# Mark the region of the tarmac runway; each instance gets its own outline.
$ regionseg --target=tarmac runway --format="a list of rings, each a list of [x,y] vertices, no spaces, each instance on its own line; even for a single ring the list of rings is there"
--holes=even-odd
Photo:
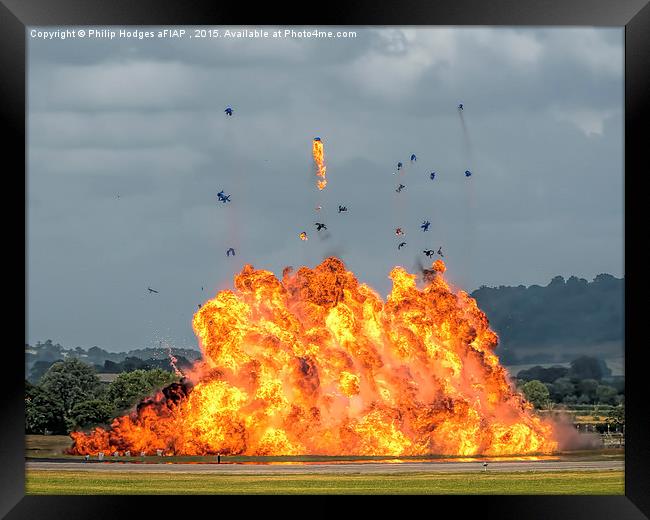
[[[443,462],[439,461],[384,463],[332,463],[328,464],[316,463],[275,463],[271,464],[205,463],[189,464],[185,463],[125,463],[103,462],[28,462],[26,464],[27,470],[85,471],[130,472],[234,474],[243,475],[280,474],[381,474],[414,473],[468,473],[484,471],[483,462]],[[541,461],[488,462],[487,472],[568,471],[600,471],[607,470],[624,471],[624,461],[619,460],[586,461],[545,460]]]

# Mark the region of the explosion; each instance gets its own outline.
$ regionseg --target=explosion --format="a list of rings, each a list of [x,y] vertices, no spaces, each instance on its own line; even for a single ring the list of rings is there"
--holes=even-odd
[[[319,137],[313,139],[312,153],[314,161],[317,167],[317,171],[316,175],[322,180],[317,180],[317,186],[319,190],[323,190],[327,184],[327,180],[325,179],[326,173],[326,167],[324,163],[324,153],[323,144]]]
[[[446,265],[437,259],[420,289],[415,276],[399,266],[391,270],[392,289],[385,302],[369,286],[360,283],[338,258],[330,257],[314,268],[285,269],[281,281],[271,272],[246,265],[234,279],[235,290],[223,290],[201,307],[192,319],[203,357],[186,378],[139,404],[130,414],[115,419],[109,429],[95,428],[91,433],[73,432],[73,454],[123,451],[185,455],[231,454],[254,455],[296,455],[300,454],[409,456],[433,454],[465,456],[549,453],[558,449],[552,426],[535,415],[531,405],[509,385],[508,376],[494,352],[499,338],[489,327],[487,318],[467,292],[452,290],[443,277]]]

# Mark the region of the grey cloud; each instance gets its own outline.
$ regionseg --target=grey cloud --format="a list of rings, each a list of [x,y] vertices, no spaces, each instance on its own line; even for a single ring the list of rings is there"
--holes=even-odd
[[[411,29],[364,29],[356,40],[254,41],[228,43],[176,41],[30,42],[29,81],[28,259],[29,341],[52,338],[67,344],[120,349],[150,345],[164,337],[180,345],[195,345],[190,323],[197,304],[219,289],[231,287],[233,274],[247,262],[280,275],[284,265],[312,265],[331,253],[338,254],[357,275],[384,296],[390,288],[389,271],[396,264],[412,269],[423,248],[443,246],[450,281],[469,291],[483,284],[547,283],[556,274],[592,277],[601,272],[623,275],[622,30],[508,29],[508,33],[463,30],[421,34]],[[310,143],[315,134],[324,138],[329,184],[323,193],[316,191]],[[602,133],[587,134],[578,124],[585,117],[602,121]],[[400,179],[392,174],[399,159],[406,164],[403,194],[393,192]],[[466,147],[455,103],[466,102],[464,117],[471,145]],[[406,229],[407,249],[398,252],[394,227]],[[215,195],[221,188],[232,194],[232,204],[217,204]],[[318,220],[328,224],[330,239],[320,238],[313,224]],[[507,41],[520,41],[526,52],[506,49]],[[418,229],[423,219],[433,222],[427,234]],[[232,119],[222,113],[228,103],[236,109]],[[588,53],[603,51],[614,65]],[[147,285],[160,289],[160,295],[145,295]],[[238,256],[226,258],[225,248],[236,247]],[[339,202],[349,207],[347,215],[335,212]],[[310,240],[301,243],[297,233],[308,231]],[[419,157],[414,166],[407,161],[412,152]],[[468,168],[475,173],[469,180],[462,173]]]

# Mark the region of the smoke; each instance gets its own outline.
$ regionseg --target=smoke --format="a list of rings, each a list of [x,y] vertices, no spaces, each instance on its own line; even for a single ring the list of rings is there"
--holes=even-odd
[[[330,246],[327,251],[323,255],[323,260],[328,259],[326,258],[333,257],[342,258],[346,252],[345,248],[341,243],[336,246]]]
[[[472,148],[468,130],[464,118],[463,111],[460,110],[458,111],[460,119],[463,138],[463,155],[471,159],[472,153]]]
[[[331,239],[332,238],[332,234],[328,231],[323,232],[319,233],[316,235],[318,236],[320,241],[327,241]],[[327,255],[330,256],[332,255]]]
[[[565,414],[561,414],[555,418],[554,431],[555,437],[558,442],[558,450],[563,451],[588,450],[598,449],[602,446],[602,442],[599,434],[595,433],[582,433],[576,430],[571,421],[571,418]]]
[[[419,256],[416,256],[414,262],[414,269],[415,269],[420,272],[423,272],[425,268]]]
[[[464,272],[473,272],[474,268],[473,263],[477,256],[475,252],[475,246],[477,234],[477,227],[478,223],[475,212],[476,204],[475,184],[476,180],[475,175],[468,178],[463,177],[466,187],[464,191],[464,228],[462,246],[460,250],[461,263]],[[463,110],[458,110],[462,134],[462,141],[461,160],[466,166],[457,173],[460,177],[463,171],[466,169],[474,173],[473,147],[471,141]]]

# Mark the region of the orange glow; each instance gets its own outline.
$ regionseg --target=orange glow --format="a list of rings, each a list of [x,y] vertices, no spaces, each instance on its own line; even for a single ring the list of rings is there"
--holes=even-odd
[[[255,455],[294,455],[301,454],[411,456],[434,454],[459,456],[551,453],[557,450],[552,424],[542,420],[508,382],[508,375],[493,352],[499,339],[489,327],[487,318],[467,292],[452,290],[443,277],[445,263],[436,259],[424,284],[399,266],[389,273],[394,286],[385,301],[368,286],[360,283],[338,258],[330,257],[314,268],[285,269],[281,281],[271,272],[247,265],[234,278],[234,290],[223,290],[201,307],[193,317],[193,326],[203,355],[182,384],[174,384],[139,405],[131,414],[115,419],[108,430],[99,428],[89,433],[73,432],[73,454],[124,451],[183,455],[232,454]]]
[[[317,171],[316,175],[320,178],[317,181],[317,186],[319,190],[323,190],[327,184],[326,175],[326,167],[324,163],[324,150],[322,141],[318,140],[313,140],[313,144],[312,151],[314,161],[317,167]]]

